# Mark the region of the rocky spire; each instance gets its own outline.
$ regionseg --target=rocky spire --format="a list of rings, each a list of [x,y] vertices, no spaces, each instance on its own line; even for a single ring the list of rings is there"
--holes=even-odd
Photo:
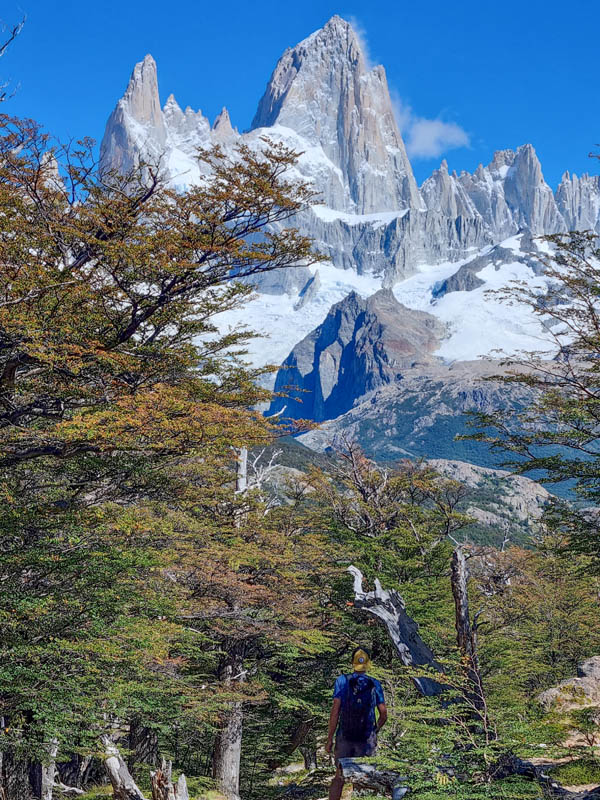
[[[279,126],[292,129],[312,145],[322,148],[324,165],[330,172],[326,185],[318,186],[324,196],[324,202],[332,208],[359,213],[423,207],[393,112],[384,67],[368,68],[357,36],[350,24],[338,16],[333,16],[323,28],[283,54],[274,71],[253,121],[253,128]]]
[[[540,162],[532,145],[527,144],[518,148],[514,159],[506,175],[504,186],[504,191],[507,204],[513,213],[516,222],[521,226],[527,226],[534,234],[551,233],[564,230],[565,226],[554,199],[553,192],[544,179]]]
[[[226,107],[223,107],[222,111],[219,113],[214,122],[212,128],[213,137],[218,141],[225,141],[234,137],[236,133],[231,124],[229,113]]]
[[[166,125],[169,128],[176,128],[182,125],[185,118],[185,116],[174,95],[171,93],[167,99],[163,109],[163,114]]]
[[[151,156],[158,156],[164,147],[167,137],[167,132],[160,104],[156,64],[152,56],[148,54],[143,61],[135,65],[126,90],[108,120],[101,146],[101,160],[102,168],[114,168],[125,171],[133,165],[141,147]]]
[[[564,174],[556,192],[555,198],[558,208],[564,219],[568,230],[595,230],[600,232],[600,176],[591,176],[584,173],[580,178],[576,174],[570,175],[568,171]]]
[[[133,119],[156,130],[157,134],[164,140],[165,136],[165,128],[160,105],[156,62],[149,53],[142,62],[135,65],[128,87],[121,101]]]
[[[462,172],[458,178],[458,183],[478,215],[480,215],[495,241],[500,241],[525,227],[535,234],[559,232],[565,229],[565,223],[558,208],[551,189],[544,179],[540,163],[532,144],[526,144],[517,149],[496,151],[492,160],[486,168],[480,164],[473,174]],[[434,208],[435,201],[444,210],[443,200],[446,180],[435,173],[422,187],[429,208]],[[446,204],[444,213],[450,213],[453,206]]]
[[[421,187],[421,195],[428,209],[439,212],[454,219],[459,216],[471,218],[477,216],[477,211],[455,174],[449,175],[447,161],[443,160],[439,169],[434,171]]]

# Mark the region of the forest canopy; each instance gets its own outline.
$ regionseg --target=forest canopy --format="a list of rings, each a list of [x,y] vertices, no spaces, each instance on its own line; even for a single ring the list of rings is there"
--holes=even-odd
[[[244,357],[251,330],[220,331],[214,317],[249,300],[254,275],[319,263],[314,244],[293,227],[295,216],[315,200],[311,186],[288,177],[299,153],[265,140],[256,151],[240,144],[232,157],[218,147],[199,153],[207,178],[182,193],[171,188],[155,164],[140,163],[126,175],[99,170],[91,141],[59,146],[34,123],[5,116],[0,117],[0,618],[1,784],[5,800],[104,792],[109,780],[116,800],[136,799],[174,795],[174,776],[185,772],[190,796],[199,799],[216,790],[229,800],[276,797],[292,789],[287,768],[298,761],[311,778],[303,796],[320,797],[328,772],[323,748],[332,685],[358,643],[369,648],[389,702],[390,720],[382,732],[378,766],[406,775],[416,797],[477,797],[538,797],[538,783],[506,766],[546,751],[559,759],[573,730],[585,770],[596,776],[592,719],[545,709],[536,697],[576,673],[578,663],[600,653],[599,581],[590,551],[564,522],[550,515],[534,521],[527,547],[477,542],[467,534],[473,521],[468,488],[424,463],[406,459],[384,466],[368,458],[350,438],[328,456],[311,456],[289,438],[295,431],[257,410],[270,396]],[[346,571],[351,565],[394,596],[433,658],[411,664],[385,627],[374,622]],[[441,697],[422,692],[425,678],[444,687]],[[593,403],[586,402],[576,419],[593,416]],[[574,407],[564,403],[557,409],[564,420]]]

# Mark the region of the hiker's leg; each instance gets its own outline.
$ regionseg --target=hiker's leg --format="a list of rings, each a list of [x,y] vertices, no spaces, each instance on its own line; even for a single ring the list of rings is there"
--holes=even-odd
[[[338,764],[335,775],[331,783],[329,791],[329,800],[340,800],[342,793],[344,785],[344,781],[341,768]]]

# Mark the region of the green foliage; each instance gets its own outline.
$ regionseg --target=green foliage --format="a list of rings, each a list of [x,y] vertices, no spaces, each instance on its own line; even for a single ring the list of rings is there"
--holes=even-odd
[[[154,726],[168,749],[173,717],[188,731],[214,725],[237,689],[219,695],[221,650],[234,630],[253,641],[273,635],[299,641],[307,612],[298,565],[305,564],[313,540],[259,522],[265,511],[260,499],[235,497],[232,448],[270,441],[273,428],[249,407],[267,396],[243,361],[247,330],[219,336],[211,318],[243,302],[252,290],[238,280],[264,271],[319,261],[307,239],[283,224],[311,199],[310,189],[285,177],[297,154],[266,142],[261,155],[241,146],[232,161],[217,148],[201,155],[211,179],[182,195],[170,190],[150,164],[124,175],[98,173],[89,140],[66,149],[52,142],[34,123],[1,116],[0,121],[0,575],[0,710],[7,723],[0,746],[41,761],[47,757],[48,738],[58,737],[60,752],[79,740],[81,752],[95,752],[99,733],[116,721],[136,717]],[[234,619],[230,608],[242,594],[247,602]],[[285,584],[291,592],[287,605],[275,599]],[[261,686],[248,683],[247,695],[258,696]],[[315,636],[313,650],[325,641]]]
[[[499,379],[510,385],[527,387],[533,399],[522,410],[498,409],[491,413],[477,415],[480,432],[470,438],[490,445],[495,452],[503,452],[518,472],[534,472],[539,479],[552,485],[567,485],[578,502],[574,505],[559,500],[549,508],[545,519],[549,526],[568,535],[573,550],[591,555],[598,561],[600,552],[597,514],[585,511],[585,506],[597,506],[600,501],[600,480],[598,436],[598,412],[600,400],[600,366],[598,362],[600,315],[597,300],[600,293],[600,249],[598,236],[591,232],[572,232],[545,237],[551,253],[543,259],[548,287],[543,293],[521,281],[499,293],[505,300],[528,305],[548,330],[548,341],[541,350],[507,362],[513,367]],[[554,357],[548,360],[549,351]]]
[[[593,758],[583,758],[564,763],[552,768],[550,772],[553,779],[566,786],[573,786],[591,784],[600,785],[600,760]]]
[[[188,775],[191,798],[210,797],[215,785],[209,776],[215,743],[233,706],[243,705],[242,796],[252,800],[278,796],[281,769],[304,754],[310,762],[322,742],[334,678],[349,669],[349,653],[360,642],[374,652],[374,674],[384,685],[391,716],[381,735],[379,762],[407,774],[416,797],[503,798],[536,796],[537,788],[518,779],[490,783],[491,766],[502,753],[560,753],[566,721],[543,714],[534,699],[540,691],[573,674],[578,660],[600,650],[597,604],[600,588],[587,556],[566,554],[569,521],[560,515],[553,534],[531,540],[529,549],[472,548],[470,597],[478,619],[479,659],[491,728],[469,706],[464,662],[457,653],[453,599],[448,576],[453,537],[473,533],[465,488],[417,461],[383,465],[371,461],[351,442],[342,453],[317,457],[290,440],[282,445],[281,464],[302,470],[274,488],[260,481],[260,457],[248,488],[236,491],[236,454],[243,447],[269,460],[277,429],[251,409],[267,396],[243,360],[247,331],[219,336],[211,318],[247,299],[249,287],[232,279],[318,259],[307,240],[284,225],[312,198],[310,188],[286,180],[297,154],[266,142],[262,156],[241,146],[232,162],[218,148],[200,156],[210,166],[210,179],[183,195],[169,191],[149,164],[128,176],[96,174],[88,141],[68,153],[53,145],[34,124],[0,118],[0,546],[0,710],[4,718],[0,751],[22,764],[48,761],[49,740],[57,738],[60,757],[98,755],[98,734],[111,730],[146,792],[150,759],[126,739],[134,726],[149,731],[158,751]],[[401,593],[424,638],[443,665],[450,696],[441,701],[417,696],[411,670],[400,665],[385,630],[354,606],[348,564]],[[317,771],[302,782],[322,797],[328,772]],[[595,721],[573,712],[569,722],[591,737]],[[481,502],[496,503],[498,486],[493,481],[479,488]],[[563,403],[560,412],[579,425],[583,417]],[[591,457],[582,497],[592,498]],[[101,786],[90,791],[90,799],[106,795]],[[448,418],[450,433],[463,422]]]

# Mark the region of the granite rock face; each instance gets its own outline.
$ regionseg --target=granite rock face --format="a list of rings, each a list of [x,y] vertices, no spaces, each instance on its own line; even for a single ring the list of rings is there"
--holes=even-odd
[[[171,93],[162,109],[160,105],[159,92],[156,64],[152,56],[147,55],[144,60],[135,66],[125,93],[108,119],[101,145],[100,158],[101,168],[126,172],[140,162],[157,165],[174,185],[183,187],[196,182],[205,169],[197,158],[197,150],[213,144],[232,144],[240,135],[233,129],[226,108],[220,113],[211,129],[210,121],[200,112],[188,107],[183,111]]]
[[[292,418],[308,418],[318,421],[334,418],[351,408],[355,400],[375,388],[401,379],[404,370],[418,362],[432,361],[431,353],[436,347],[443,332],[442,326],[431,314],[407,309],[397,301],[390,290],[381,290],[365,300],[354,292],[332,307],[324,322],[296,346],[285,361],[276,378],[275,391],[285,392],[290,396],[276,398],[271,407],[271,414],[285,408],[285,415]]]
[[[252,124],[252,128],[286,127],[296,131],[312,146],[320,147],[333,168],[330,180],[320,188],[325,204],[330,208],[362,214],[388,210],[403,210],[410,207],[420,208],[422,204],[409,160],[394,116],[384,69],[381,65],[368,70],[358,38],[350,24],[338,16],[334,16],[319,30],[293,48],[286,51],[275,68]]]
[[[566,226],[558,210],[552,190],[545,182],[539,160],[532,145],[527,144],[518,148],[504,180],[504,192],[507,205],[517,226],[527,228],[534,234],[552,233],[565,230]]]
[[[482,442],[458,441],[455,436],[474,432],[469,425],[471,411],[491,412],[498,408],[519,407],[531,401],[531,391],[517,384],[507,390],[507,384],[489,379],[506,371],[499,362],[488,360],[466,361],[447,364],[431,359],[423,363],[417,363],[402,371],[402,379],[382,385],[359,398],[350,409],[337,418],[324,422],[319,428],[302,435],[299,440],[304,445],[321,452],[343,446],[343,439],[348,437],[358,442],[369,457],[390,460],[407,457],[459,460],[494,468],[501,464],[503,456],[491,452]]]
[[[600,179],[565,175],[555,195],[545,181],[539,161],[531,145],[496,152],[491,163],[472,172],[450,173],[445,161],[418,190],[393,111],[384,67],[369,68],[358,37],[348,22],[335,15],[319,30],[285,52],[277,64],[259,105],[250,131],[239,136],[224,108],[212,125],[202,112],[180,108],[172,94],[161,110],[156,65],[151,55],[135,66],[127,89],[108,121],[101,149],[101,166],[127,170],[141,160],[160,163],[173,185],[182,188],[200,179],[206,168],[196,159],[197,149],[219,143],[229,153],[239,141],[260,149],[265,135],[300,152],[295,176],[312,182],[321,202],[298,216],[297,225],[338,268],[379,276],[386,287],[413,274],[420,265],[462,260],[468,253],[499,242],[525,229],[536,235],[588,228],[600,231]],[[281,291],[288,291],[294,280],[280,280]],[[273,292],[274,284],[267,280],[266,291]]]
[[[426,180],[420,190],[428,208],[452,217],[480,217],[493,242],[498,242],[526,228],[534,234],[549,234],[567,230],[568,226],[560,211],[552,190],[544,180],[541,165],[533,147],[529,143],[514,151],[508,150],[497,151],[487,167],[480,165],[473,174],[463,171],[459,176],[455,172],[450,175],[445,163]]]
[[[101,161],[105,169],[113,168],[126,172],[139,160],[140,151],[158,157],[166,146],[167,134],[164,118],[160,106],[156,63],[151,55],[147,55],[143,61],[135,65],[126,90],[109,118],[101,146]]]
[[[448,260],[460,260],[470,250],[476,250],[494,242],[493,238],[480,217],[450,217],[435,211],[424,211],[412,209],[399,214],[392,213],[376,215],[371,219],[358,218],[347,215],[323,219],[319,208],[299,214],[297,225],[314,240],[316,248],[327,256],[336,267],[381,277],[385,286],[389,286],[413,274],[417,265]]]
[[[592,176],[585,174],[580,177],[565,172],[556,193],[556,203],[568,230],[590,230],[600,232],[600,176]]]
[[[229,113],[226,107],[224,107],[215,120],[212,127],[212,139],[218,142],[227,142],[235,139],[238,134],[232,125]]]

